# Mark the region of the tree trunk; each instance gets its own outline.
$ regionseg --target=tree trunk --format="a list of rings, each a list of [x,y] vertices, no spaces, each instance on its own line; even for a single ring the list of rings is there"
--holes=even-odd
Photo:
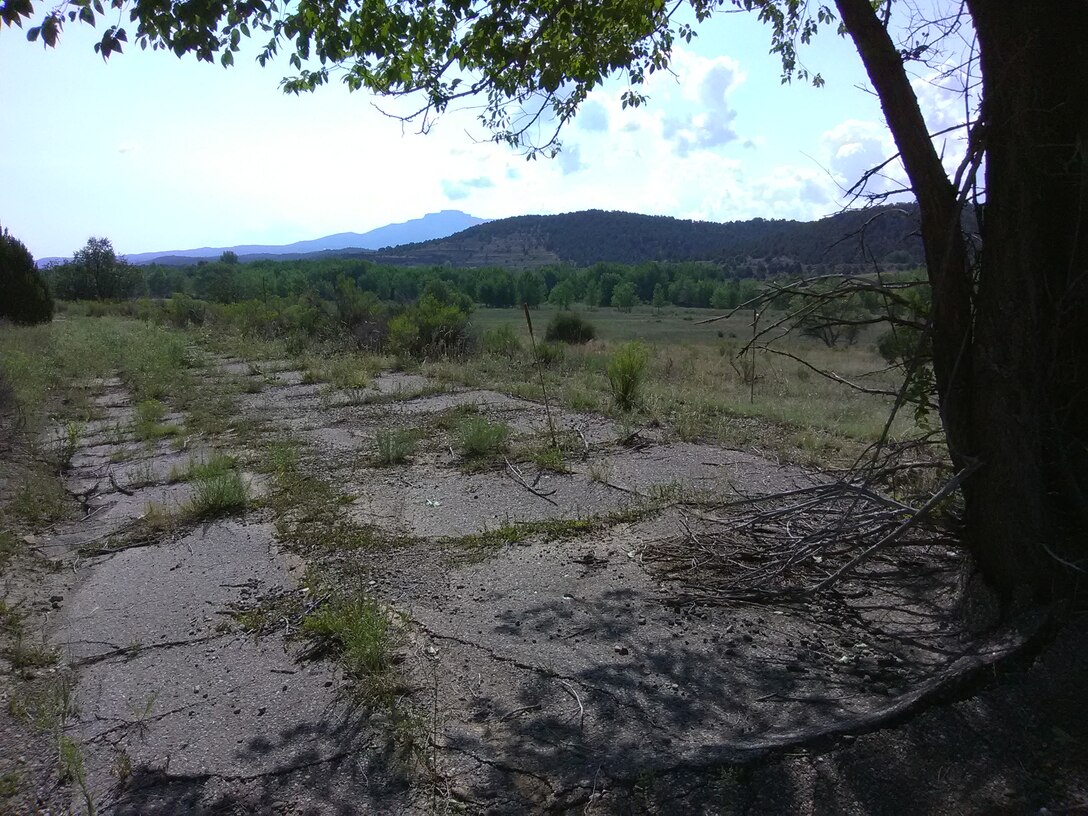
[[[868,0],[835,0],[844,24],[855,42],[878,95],[920,206],[924,247],[933,297],[934,372],[953,466],[980,465],[964,486],[966,539],[984,576],[1004,603],[1038,601],[1069,592],[1075,570],[1067,565],[1088,553],[1088,261],[1082,229],[1088,234],[1088,131],[1086,127],[1088,4],[1081,2],[1004,3],[991,0],[967,0],[978,31],[983,85],[986,161],[986,203],[981,224],[983,243],[979,281],[973,283],[953,188],[932,145],[900,55]]]
[[[986,156],[986,203],[981,223],[983,246],[976,301],[973,371],[975,453],[984,465],[974,479],[967,509],[967,534],[982,568],[1009,601],[1018,593],[1037,600],[1069,592],[1076,573],[1060,561],[1076,562],[1088,553],[1088,232],[1088,3],[1061,0],[1021,3],[968,0],[978,35],[983,83]]]

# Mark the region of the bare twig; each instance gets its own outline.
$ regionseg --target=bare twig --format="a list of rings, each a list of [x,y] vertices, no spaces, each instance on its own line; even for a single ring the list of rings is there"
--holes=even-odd
[[[584,720],[585,712],[583,704],[577,690],[568,682],[560,679],[559,681],[564,687],[573,697],[579,708],[579,727],[580,729],[584,728]]]
[[[557,491],[553,490],[548,493],[544,493],[536,489],[526,481],[518,469],[506,458],[507,471],[513,479],[531,493],[557,507],[558,503],[549,497]]]

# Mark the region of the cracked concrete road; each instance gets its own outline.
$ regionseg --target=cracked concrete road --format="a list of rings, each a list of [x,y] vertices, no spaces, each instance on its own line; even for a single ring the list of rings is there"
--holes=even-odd
[[[305,464],[344,494],[348,519],[375,529],[390,547],[328,552],[285,548],[268,509],[184,529],[111,552],[102,547],[147,514],[148,505],[182,506],[192,492],[170,474],[216,444],[195,438],[181,454],[165,442],[136,446],[123,432],[133,413],[123,388],[110,382],[98,402],[105,417],[87,429],[68,476],[71,490],[90,494],[86,518],[53,531],[41,550],[74,569],[54,577],[59,607],[51,616],[48,635],[74,673],[76,709],[64,730],[84,748],[88,794],[100,813],[204,813],[665,812],[719,812],[748,788],[731,770],[777,752],[896,721],[955,678],[997,661],[1020,644],[1012,632],[980,641],[957,625],[959,557],[939,551],[917,555],[926,570],[915,580],[878,559],[831,597],[805,605],[702,607],[670,604],[670,584],[642,562],[657,541],[697,522],[666,497],[769,493],[812,483],[818,476],[768,462],[750,453],[670,440],[665,429],[642,429],[637,446],[619,444],[628,435],[605,417],[558,411],[557,426],[585,443],[565,473],[529,473],[535,483],[520,482],[504,465],[464,472],[443,418],[464,410],[509,424],[517,438],[537,439],[546,427],[542,406],[493,391],[439,388],[419,375],[384,374],[367,389],[339,393],[273,361],[228,360],[218,370],[261,389],[238,397],[237,410],[260,429],[255,445],[286,437],[303,443]],[[404,622],[396,655],[401,691],[421,713],[427,758],[424,768],[404,764],[382,716],[355,704],[335,663],[305,659],[287,616],[252,636],[239,631],[227,613],[298,592],[306,568],[328,569],[383,602]],[[379,430],[421,428],[422,441],[407,465],[377,469],[368,462]],[[49,801],[81,801],[59,785]],[[486,536],[524,529],[507,541]]]

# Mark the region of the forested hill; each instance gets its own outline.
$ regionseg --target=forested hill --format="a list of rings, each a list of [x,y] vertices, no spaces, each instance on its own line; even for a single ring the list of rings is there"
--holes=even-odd
[[[650,261],[713,260],[742,265],[749,259],[790,261],[801,264],[858,264],[876,260],[921,265],[923,258],[915,204],[843,212],[814,222],[758,219],[725,223],[691,221],[667,217],[595,210],[556,215],[512,217],[476,226],[446,238],[382,250],[373,259],[385,263],[424,265],[447,263],[459,267],[497,266],[530,267],[564,261],[582,267],[601,261],[634,264]]]

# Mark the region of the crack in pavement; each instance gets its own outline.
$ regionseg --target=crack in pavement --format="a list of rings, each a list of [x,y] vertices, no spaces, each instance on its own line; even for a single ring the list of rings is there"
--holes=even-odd
[[[161,649],[168,649],[186,646],[197,645],[205,643],[235,634],[231,632],[222,632],[195,639],[162,642],[148,645],[142,645],[138,648],[121,647],[103,654],[80,659],[69,664],[73,667],[80,668],[93,665],[120,657],[134,658],[146,651]]]
[[[647,714],[643,708],[637,704],[624,700],[611,691],[589,683],[579,677],[562,674],[552,669],[520,661],[514,658],[498,654],[491,648],[456,636],[440,634],[418,621],[412,622],[434,639],[450,641],[482,651],[494,660],[525,670],[535,672],[549,678],[568,681],[577,684],[583,688],[609,698],[617,705],[635,711],[639,717],[656,729],[665,732],[669,731]]]

